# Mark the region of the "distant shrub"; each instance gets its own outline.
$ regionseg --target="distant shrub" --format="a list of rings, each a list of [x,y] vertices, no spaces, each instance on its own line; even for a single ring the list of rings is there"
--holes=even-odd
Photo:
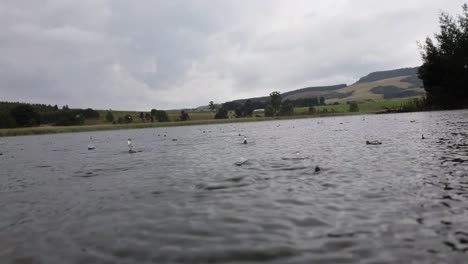
[[[40,123],[40,117],[39,115],[31,105],[21,104],[20,104],[11,109],[10,113],[13,118],[14,118],[17,125],[23,127],[33,126],[41,124]]]
[[[111,110],[110,110],[106,111],[106,113],[105,118],[107,122],[114,123],[114,116]]]
[[[225,109],[223,108],[219,108],[214,118],[217,119],[227,119],[228,117],[228,111]]]
[[[81,111],[81,112],[85,119],[86,118],[99,118],[100,116],[99,112],[90,108],[88,108]]]
[[[85,119],[83,113],[82,115],[80,110],[63,110],[59,112],[58,111],[57,120],[54,126],[66,126],[81,125],[83,124]]]
[[[414,98],[404,103],[400,106],[400,112],[408,112],[423,111],[428,109],[428,104],[426,98],[422,97],[423,98]]]
[[[0,112],[0,128],[13,128],[17,127],[17,124],[15,120],[11,114],[4,112]]]
[[[273,117],[275,114],[275,110],[272,105],[271,106],[270,104],[266,106],[265,109],[265,116],[268,117]]]
[[[124,116],[124,121],[127,125],[128,124],[133,122],[133,119],[131,115],[128,114]]]
[[[290,103],[283,103],[280,108],[278,115],[283,116],[290,116],[294,114],[294,106]]]
[[[349,105],[349,112],[359,112],[359,107],[357,103],[358,102],[351,102]]]
[[[316,110],[314,107],[309,107],[308,111],[310,115],[311,114],[316,114],[317,111]]]

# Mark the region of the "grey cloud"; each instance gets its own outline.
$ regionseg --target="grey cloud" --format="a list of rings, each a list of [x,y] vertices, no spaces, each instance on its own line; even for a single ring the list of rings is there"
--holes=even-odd
[[[184,1],[64,0],[35,1],[5,0],[0,3],[0,100],[26,101],[86,107],[140,110],[199,106],[213,100],[219,102],[249,96],[262,96],[274,90],[285,91],[305,86],[349,83],[372,71],[418,65],[420,60],[416,42],[437,31],[437,17],[440,10],[457,13],[464,1],[424,0],[386,2],[367,0],[338,0],[317,2],[298,0],[293,2],[276,0],[238,1],[233,0],[215,1],[202,0]]]

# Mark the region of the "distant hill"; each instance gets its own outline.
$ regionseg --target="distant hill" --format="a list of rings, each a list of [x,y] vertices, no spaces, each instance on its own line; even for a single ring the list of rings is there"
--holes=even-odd
[[[339,85],[328,86],[312,87],[304,88],[287,92],[282,94],[283,100],[294,100],[302,98],[318,97],[327,95],[332,94],[339,90],[340,89],[346,88],[348,86],[345,84],[341,84]]]
[[[371,73],[366,76],[359,79],[355,84],[366,83],[378,81],[380,80],[403,76],[415,76],[417,80],[417,72],[419,67],[415,67],[413,68],[403,68],[394,70],[384,71],[380,71]]]
[[[386,71],[380,71],[371,73],[361,78],[355,83],[349,86],[342,84],[329,86],[309,87],[282,93],[283,100],[293,100],[323,96],[328,104],[337,102],[344,103],[354,101],[360,102],[372,100],[379,100],[395,98],[401,98],[419,96],[426,93],[422,87],[422,82],[417,75],[418,67],[412,68],[404,68]],[[247,100],[262,102],[268,102],[271,98],[267,95],[262,97],[250,98],[235,100],[233,102],[243,103]]]

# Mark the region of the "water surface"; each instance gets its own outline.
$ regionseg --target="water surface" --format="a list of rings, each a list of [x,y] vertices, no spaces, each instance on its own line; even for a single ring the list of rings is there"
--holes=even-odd
[[[100,132],[5,138],[0,138],[0,233],[0,263],[372,263],[465,263],[468,258],[468,111],[440,112],[321,118],[297,120]],[[126,143],[130,136],[138,153],[128,154]],[[87,151],[90,135],[95,139],[96,150]],[[365,145],[366,140],[378,140],[384,144],[377,146]],[[240,166],[235,163],[241,160],[249,160]],[[244,134],[250,144],[242,144]]]

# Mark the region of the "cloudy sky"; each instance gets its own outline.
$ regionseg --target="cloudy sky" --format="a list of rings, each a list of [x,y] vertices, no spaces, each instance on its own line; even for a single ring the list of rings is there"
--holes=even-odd
[[[275,90],[283,92],[308,86],[344,83],[350,84],[369,72],[417,65],[421,63],[417,43],[438,30],[438,12],[460,13],[463,0],[397,0],[387,1],[363,0],[187,0],[0,0],[0,101],[18,101],[110,109],[134,110],[169,109],[206,105],[210,101],[220,102],[248,97],[266,95]]]

